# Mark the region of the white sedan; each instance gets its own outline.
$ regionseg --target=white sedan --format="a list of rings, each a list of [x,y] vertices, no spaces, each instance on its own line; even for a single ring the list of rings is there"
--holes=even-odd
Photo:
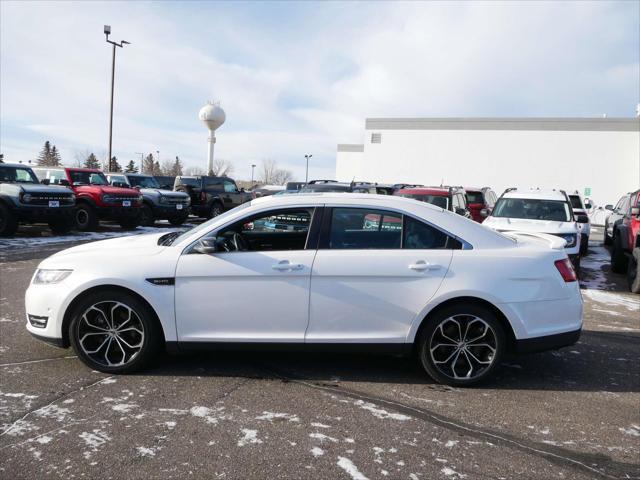
[[[184,233],[153,234],[100,241],[70,248],[45,259],[39,266],[26,293],[27,330],[39,339],[64,347],[73,346],[80,359],[93,369],[111,373],[128,372],[145,366],[161,347],[180,352],[193,348],[232,346],[292,348],[303,344],[305,349],[379,351],[410,354],[415,351],[426,372],[438,382],[462,386],[486,379],[507,352],[531,352],[575,344],[581,332],[583,304],[576,276],[558,237],[541,234],[501,234],[446,210],[419,201],[391,196],[331,193],[264,197],[247,203]]]

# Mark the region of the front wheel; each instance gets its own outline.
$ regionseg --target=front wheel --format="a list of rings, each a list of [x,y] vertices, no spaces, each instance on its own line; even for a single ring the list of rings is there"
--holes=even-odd
[[[98,218],[97,214],[92,206],[85,203],[83,203],[77,206],[75,218],[77,229],[84,232],[89,231],[93,231],[97,229],[98,223]]]
[[[611,267],[613,272],[618,273],[625,273],[628,265],[628,261],[622,247],[622,243],[620,235],[615,235],[613,239],[613,244],[611,252]]]
[[[0,203],[0,237],[6,237],[11,236],[17,231],[18,227],[18,221],[16,217],[6,205]]]
[[[160,347],[161,339],[159,328],[152,313],[146,305],[132,295],[122,292],[108,290],[88,295],[74,310],[69,329],[70,342],[79,358],[90,368],[107,373],[129,373],[144,367],[151,361]]]
[[[143,204],[140,209],[140,226],[153,226],[155,223],[155,221],[152,209],[149,205]]]
[[[493,371],[499,363],[506,348],[506,337],[501,324],[490,310],[473,304],[460,304],[445,308],[434,315],[420,334],[417,346],[421,365],[435,381],[452,386],[469,386],[485,380]]]
[[[212,218],[216,217],[222,213],[223,213],[223,208],[221,204],[217,202],[214,202],[211,207],[211,208],[209,212],[208,218]]]
[[[585,234],[582,234],[581,237],[580,251],[580,255],[585,255],[588,253],[589,241],[589,236]]]
[[[629,291],[633,293],[640,293],[640,270],[638,267],[638,263],[640,259],[640,247],[636,247],[634,250],[633,255],[630,256],[628,265],[627,274],[627,279],[628,283]]]

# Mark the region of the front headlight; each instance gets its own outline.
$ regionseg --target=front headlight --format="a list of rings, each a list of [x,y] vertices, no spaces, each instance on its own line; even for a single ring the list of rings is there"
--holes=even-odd
[[[575,246],[577,242],[577,235],[573,234],[560,234],[562,235],[558,235],[566,241],[565,249],[566,248],[571,248]]]
[[[73,270],[53,269],[38,269],[33,279],[33,284],[53,284],[61,282],[71,274]]]
[[[115,203],[115,197],[112,195],[103,195],[102,197],[102,201],[105,203]]]
[[[22,202],[25,203],[30,203],[32,199],[32,195],[28,193],[26,193],[22,195]]]

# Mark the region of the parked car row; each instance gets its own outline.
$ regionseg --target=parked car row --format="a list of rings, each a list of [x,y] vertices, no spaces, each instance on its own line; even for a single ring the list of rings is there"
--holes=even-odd
[[[614,272],[626,274],[629,290],[634,293],[640,293],[640,274],[637,263],[640,259],[640,189],[629,193],[620,198],[615,207],[607,204],[606,209],[611,211],[610,215],[605,219],[605,244],[611,246],[611,267]]]

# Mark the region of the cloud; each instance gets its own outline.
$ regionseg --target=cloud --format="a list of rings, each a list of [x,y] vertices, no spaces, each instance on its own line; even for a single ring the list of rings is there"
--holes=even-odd
[[[127,39],[133,44],[117,51],[114,126],[114,153],[123,161],[137,158],[134,152],[160,152],[162,160],[180,155],[187,165],[203,165],[206,160],[206,131],[197,119],[197,112],[207,99],[220,100],[228,120],[219,130],[215,153],[235,163],[238,175],[250,175],[249,164],[271,157],[304,178],[304,153],[313,153],[311,177],[333,177],[336,143],[361,143],[366,116],[555,116],[633,116],[640,88],[639,37],[640,5],[636,2],[479,2],[263,3],[21,2],[0,2],[0,147],[10,161],[35,158],[45,139],[55,143],[69,162],[78,150],[106,151],[111,51],[101,34],[103,23],[111,23],[114,40]]]

